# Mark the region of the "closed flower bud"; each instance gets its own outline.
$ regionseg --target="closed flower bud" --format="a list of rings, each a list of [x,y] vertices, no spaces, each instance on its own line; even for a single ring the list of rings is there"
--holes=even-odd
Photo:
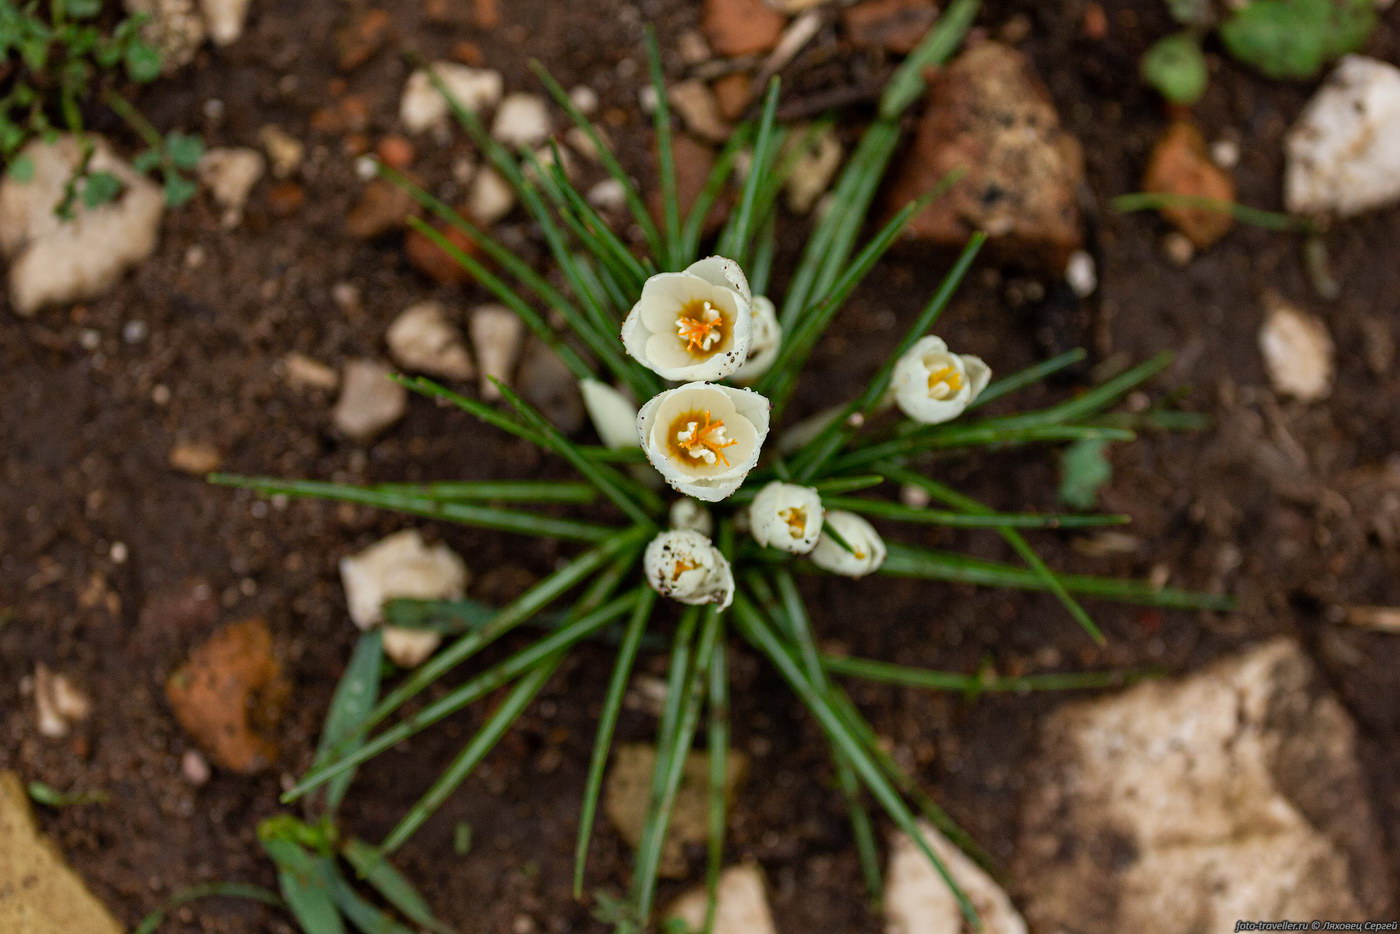
[[[734,381],[747,385],[756,381],[770,369],[776,359],[781,346],[782,331],[773,302],[762,296],[755,296],[752,301],[752,335],[747,359],[733,376]]]
[[[644,570],[649,585],[663,596],[688,605],[718,604],[721,610],[728,608],[732,602],[735,586],[731,565],[707,537],[693,530],[673,530],[658,534],[648,545],[644,555]]]
[[[813,564],[832,573],[852,577],[862,577],[875,571],[882,565],[886,555],[886,546],[877,531],[862,517],[846,511],[832,510],[825,516],[825,528],[810,556]],[[831,534],[832,530],[850,547],[846,548]]]
[[[911,419],[926,424],[937,424],[957,418],[989,383],[991,369],[977,356],[951,354],[942,338],[927,336],[920,340],[897,361],[893,375],[892,388],[897,406]]]
[[[798,554],[808,553],[816,546],[823,526],[823,507],[818,493],[814,488],[779,482],[768,483],[758,494],[749,508],[751,534],[759,544]]]
[[[579,384],[585,408],[601,441],[608,448],[631,448],[637,444],[636,427],[637,409],[622,393],[610,386],[597,380],[583,379]]]

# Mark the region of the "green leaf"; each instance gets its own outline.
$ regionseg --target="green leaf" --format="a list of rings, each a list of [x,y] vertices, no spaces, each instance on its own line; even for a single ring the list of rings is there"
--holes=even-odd
[[[329,760],[332,750],[339,748],[354,748],[364,722],[377,701],[383,660],[382,631],[375,629],[361,636],[335,690],[312,765],[319,765]],[[333,814],[338,808],[354,775],[352,770],[338,776],[327,787],[324,806]]]
[[[32,158],[26,155],[22,155],[13,160],[10,164],[7,171],[8,177],[21,184],[28,183],[33,180],[35,172],[35,166]]]
[[[195,182],[172,172],[166,176],[163,192],[166,204],[171,207],[177,207],[187,202],[196,194],[198,187]]]
[[[82,188],[82,200],[84,205],[89,208],[94,208],[112,201],[119,195],[123,187],[121,180],[111,173],[100,171],[94,171],[87,175]]]
[[[83,19],[95,16],[102,10],[102,0],[64,0],[63,5],[67,15],[77,19]]]
[[[205,151],[203,140],[197,135],[186,134],[176,131],[170,131],[165,138],[165,144],[166,152],[172,163],[178,167],[186,169],[192,169],[196,168]]]
[[[1140,67],[1143,78],[1156,89],[1169,101],[1181,104],[1191,104],[1198,100],[1204,92],[1208,79],[1207,63],[1196,36],[1188,31],[1158,39],[1144,54]]]
[[[1074,509],[1088,510],[1095,507],[1100,489],[1112,479],[1112,467],[1105,454],[1109,442],[1099,439],[1083,439],[1067,446],[1061,454],[1061,483],[1059,489],[1059,498]]]
[[[363,934],[417,934],[414,930],[403,925],[361,896],[337,870],[331,882],[331,895],[337,907],[352,926]]]
[[[364,878],[380,895],[405,917],[423,927],[439,933],[449,930],[444,924],[436,919],[427,903],[405,876],[386,860],[379,850],[366,842],[351,838],[342,846],[342,853],[360,877]]]
[[[160,75],[162,67],[162,59],[158,49],[142,41],[133,41],[126,49],[124,60],[126,72],[131,79],[139,83],[148,83]]]
[[[1219,29],[1220,36],[1233,56],[1269,77],[1279,79],[1313,77],[1327,63],[1364,45],[1376,23],[1375,0],[1255,0],[1233,14]]]
[[[1209,25],[1213,22],[1212,0],[1165,0],[1173,19],[1184,25],[1190,25],[1204,27]]]
[[[152,149],[147,149],[135,156],[131,163],[134,170],[143,174],[148,173],[160,166],[161,162],[161,155],[159,151]]]
[[[288,906],[303,930],[320,934],[344,934],[344,926],[332,895],[335,875],[332,863],[328,858],[314,855],[295,842],[267,832],[272,821],[265,821],[259,828],[259,834],[263,847],[277,867],[279,886]]]
[[[40,804],[55,808],[63,808],[80,805],[99,804],[108,801],[111,796],[106,791],[100,790],[68,793],[62,792],[43,782],[35,780],[28,783],[27,790],[30,798]]]
[[[169,912],[191,901],[204,898],[240,898],[256,901],[278,908],[286,908],[286,904],[278,894],[260,886],[243,883],[210,883],[187,887],[177,891],[159,908],[146,915],[131,934],[155,934]]]

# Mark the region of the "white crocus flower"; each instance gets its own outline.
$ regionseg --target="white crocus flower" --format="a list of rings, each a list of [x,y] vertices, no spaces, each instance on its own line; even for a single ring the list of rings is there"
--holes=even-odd
[[[717,502],[733,494],[756,463],[769,429],[769,400],[756,392],[703,382],[694,382],[657,394],[641,408],[636,423],[641,447],[651,463],[674,490],[704,502]]]
[[[648,545],[644,555],[644,569],[649,585],[663,596],[691,605],[718,604],[721,610],[727,609],[732,601],[735,587],[732,570],[728,561],[706,536],[695,530],[671,530],[658,534]]]
[[[751,307],[752,335],[747,359],[733,377],[736,382],[751,384],[765,374],[776,360],[781,345],[782,331],[773,302],[764,296],[754,296]]]
[[[714,256],[696,262],[681,273],[662,273],[649,277],[622,327],[621,335],[627,353],[663,378],[676,381],[717,380],[735,373],[744,363],[749,353],[753,326],[751,310],[752,297],[746,277],[736,261]]]
[[[823,527],[823,505],[816,489],[782,482],[770,482],[758,493],[749,509],[751,534],[759,544],[798,554],[808,553],[816,546]]]
[[[686,497],[676,500],[671,506],[669,512],[669,525],[672,530],[692,530],[708,537],[713,533],[713,518],[708,508],[693,498]]]
[[[911,419],[926,424],[937,424],[957,418],[988,384],[991,373],[990,368],[978,356],[951,354],[942,338],[927,336],[920,340],[896,362],[892,382],[892,390],[898,407]]]
[[[594,379],[582,379],[579,384],[585,408],[604,446],[611,448],[631,448],[637,443],[636,428],[637,409],[626,396],[611,386]]]
[[[829,572],[851,577],[862,577],[875,571],[881,566],[886,556],[886,546],[877,531],[862,517],[846,511],[832,510],[826,514],[824,530],[810,556],[814,564]],[[831,529],[849,546],[849,551],[831,536]]]

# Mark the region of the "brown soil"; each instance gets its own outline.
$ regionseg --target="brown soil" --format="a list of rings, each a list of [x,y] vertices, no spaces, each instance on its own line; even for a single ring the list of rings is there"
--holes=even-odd
[[[45,812],[42,820],[99,896],[131,924],[180,886],[211,880],[275,881],[253,835],[287,778],[303,769],[353,638],[335,571],[338,557],[404,525],[392,515],[306,502],[280,509],[169,469],[166,456],[178,440],[215,444],[232,472],[361,480],[563,476],[564,469],[454,413],[416,401],[403,421],[371,447],[340,440],[329,427],[330,402],[286,387],[276,365],[291,350],[331,362],[381,354],[384,328],[412,300],[434,296],[460,308],[485,298],[473,288],[435,287],[407,265],[396,238],[364,244],[345,235],[345,217],[359,190],[345,133],[313,129],[313,114],[337,101],[337,77],[368,107],[368,140],[396,130],[397,99],[409,67],[388,48],[352,74],[337,72],[334,31],[355,4],[256,4],[245,38],[142,94],[140,104],[158,125],[199,129],[213,145],[252,144],[268,122],[309,143],[299,200],[263,181],[239,230],[225,232],[205,200],[169,215],[158,253],[103,300],[26,320],[0,312],[0,611],[0,766],[63,788],[107,788],[109,804]],[[1241,227],[1182,270],[1164,260],[1156,217],[1112,214],[1107,198],[1133,189],[1168,113],[1135,76],[1140,52],[1172,27],[1156,0],[1106,3],[1107,37],[1085,38],[1083,0],[1062,3],[988,2],[979,23],[1018,33],[1088,157],[1087,211],[1103,289],[1083,304],[1051,277],[982,266],[944,319],[943,331],[1003,373],[1070,346],[1089,346],[1097,363],[1141,359],[1166,346],[1179,360],[1154,390],[1187,389],[1185,404],[1213,416],[1217,427],[1196,435],[1154,436],[1117,449],[1105,505],[1134,516],[1135,549],[1108,558],[1086,555],[1070,534],[1037,536],[1051,565],[1098,573],[1167,574],[1174,584],[1235,592],[1241,609],[1227,616],[1092,606],[1111,643],[1096,650],[1050,598],[901,581],[814,583],[821,637],[858,654],[970,672],[985,656],[1006,672],[1158,665],[1189,670],[1247,641],[1291,631],[1311,650],[1362,727],[1364,758],[1393,853],[1400,849],[1400,683],[1394,638],[1338,624],[1339,606],[1400,604],[1400,490],[1396,295],[1400,208],[1341,224],[1325,238],[1342,296],[1327,302],[1311,294],[1298,238]],[[607,648],[583,647],[469,784],[404,848],[400,862],[448,922],[472,932],[603,930],[567,892],[581,784],[606,675]],[[761,660],[741,650],[734,659],[736,743],[750,755],[750,780],[736,807],[728,856],[762,862],[785,931],[873,931],[821,734]],[[475,27],[469,4],[393,3],[395,45],[440,58],[465,39],[518,90],[534,88],[526,61],[541,58],[565,84],[590,83],[620,118],[611,128],[630,164],[642,171],[646,138],[637,105],[642,21],[656,21],[665,48],[698,19],[695,5],[604,0],[502,3],[499,28]],[[1009,857],[1023,772],[1039,719],[1062,698],[1048,694],[978,700],[856,685],[854,696],[934,794],[1000,860]],[[162,695],[165,678],[220,622],[266,617],[295,686],[277,769],[252,777],[220,773],[196,790],[180,774],[189,744]],[[1282,134],[1311,88],[1268,82],[1213,56],[1210,91],[1195,113],[1208,138],[1237,133],[1244,157],[1235,175],[1243,203],[1278,206]],[[841,317],[813,373],[834,399],[846,397],[896,340],[915,300],[934,286],[944,260],[903,247]],[[1264,290],[1274,289],[1325,317],[1338,347],[1339,375],[1333,396],[1309,407],[1274,399],[1255,348]],[[365,768],[344,815],[352,830],[376,840],[428,784],[481,716],[474,710]],[[569,549],[446,526],[436,531],[468,558],[482,600],[508,600]],[[1055,467],[1046,456],[997,455],[942,466],[949,481],[1004,508],[1054,508]],[[20,684],[43,661],[91,693],[96,713],[71,741],[42,740]],[[182,911],[163,931],[289,931],[285,917],[245,903],[214,902]],[[793,93],[815,93],[839,60],[859,79],[885,66],[844,52],[827,32]],[[609,827],[596,841],[588,888],[622,889],[630,857]],[[422,139],[414,171],[448,195],[452,150]],[[925,538],[1001,557],[995,536],[930,531]],[[1393,10],[1367,51],[1396,61],[1400,36]],[[644,741],[655,723],[644,711],[626,712],[619,738]],[[1024,397],[1031,403],[1081,386],[1088,370]],[[475,829],[471,854],[452,853],[453,826],[465,820]],[[529,231],[513,217],[501,233],[533,256]],[[359,288],[353,307],[332,300],[338,282]],[[803,223],[786,225],[784,256],[793,256]],[[133,320],[149,330],[137,344],[122,337]],[[225,103],[221,118],[201,117],[210,97]],[[856,107],[842,121],[854,133],[867,115]]]

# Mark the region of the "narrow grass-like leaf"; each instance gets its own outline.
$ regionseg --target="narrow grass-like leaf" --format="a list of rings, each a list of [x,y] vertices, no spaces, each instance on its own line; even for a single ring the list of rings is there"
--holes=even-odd
[[[356,766],[474,702],[499,687],[537,667],[557,650],[566,649],[619,618],[631,608],[633,597],[621,597],[589,613],[539,639],[497,665],[470,679],[417,712],[365,741],[362,745],[325,765],[308,771],[301,781],[284,795],[284,799],[293,800],[346,770]],[[482,629],[463,637],[463,641],[475,638],[479,647],[489,640],[482,637],[488,629]]]
[[[650,526],[654,523],[651,517],[634,498],[644,487],[633,483],[630,488],[615,480],[597,464],[578,451],[575,446],[532,406],[510,387],[499,381],[494,382],[508,403],[520,414],[527,424],[544,437],[552,449],[563,457],[616,504],[632,521],[641,525]]]
[[[62,792],[42,781],[34,780],[27,784],[26,789],[28,796],[38,804],[58,809],[77,806],[103,803],[110,799],[110,794],[103,790],[72,792]]]
[[[721,253],[740,259],[746,245],[750,242],[757,212],[760,189],[764,183],[766,174],[763,170],[772,159],[775,151],[774,132],[777,105],[781,84],[780,78],[774,76],[769,82],[755,136],[752,165],[744,181],[735,213],[731,218],[719,247]]]
[[[1234,201],[1189,194],[1161,192],[1137,192],[1114,197],[1111,202],[1112,209],[1121,213],[1175,208],[1212,211],[1229,215],[1240,222],[1270,230],[1296,233],[1315,234],[1319,232],[1318,224],[1308,218],[1250,207]]]
[[[229,882],[216,882],[190,886],[173,893],[161,907],[146,915],[133,930],[132,934],[154,934],[164,922],[168,914],[176,908],[193,901],[206,898],[227,898],[252,900],[280,909],[286,909],[286,903],[277,893],[258,885]]]
[[[657,155],[660,195],[662,203],[664,251],[658,255],[664,258],[667,269],[676,270],[682,244],[674,152],[672,148],[668,93],[663,73],[654,29],[649,25],[645,31],[645,44],[650,80],[655,96],[655,108],[653,112],[653,131]]]
[[[461,502],[451,502],[382,491],[375,488],[329,482],[285,480],[273,478],[212,474],[207,479],[213,484],[255,490],[265,495],[280,495],[347,502],[480,527],[542,537],[560,538],[594,543],[607,540],[618,533],[618,528],[579,520],[557,518],[495,507]]]
[[[903,459],[926,451],[974,447],[984,447],[1098,439],[1108,441],[1132,441],[1135,433],[1125,429],[1091,425],[1060,424],[1056,420],[1046,424],[1007,424],[989,421],[951,427],[935,432],[923,432],[858,448],[838,457],[833,463],[831,470],[842,472],[864,467],[890,459]]]
[[[277,868],[279,885],[284,900],[303,930],[324,934],[343,934],[344,926],[332,895],[334,871],[331,861],[326,857],[314,855],[295,842],[274,837],[265,837],[260,841]]]
[[[1167,367],[1175,356],[1169,351],[1163,351],[1076,397],[1037,411],[987,420],[981,424],[994,428],[1022,428],[1062,424],[1097,415],[1117,401],[1120,397]]]
[[[919,831],[912,813],[859,738],[846,725],[827,697],[806,678],[799,662],[783,644],[744,593],[736,594],[734,608],[739,627],[745,638],[770,660],[816,718],[829,739],[847,756],[857,773],[898,826],[907,834],[942,878],[958,901],[963,915],[974,928],[980,928],[979,916],[965,893]]]
[[[710,665],[707,700],[709,716],[707,734],[709,763],[708,787],[706,880],[707,902],[702,934],[712,934],[715,920],[718,884],[722,866],[727,817],[727,787],[729,740],[729,694],[723,619]]]
[[[624,197],[634,219],[648,243],[653,256],[664,257],[664,247],[659,233],[637,187],[624,170],[592,121],[573,103],[568,93],[540,62],[532,59],[530,66],[555,101],[589,140],[597,154],[599,161],[610,176],[622,186]]]
[[[1035,364],[1008,376],[991,382],[968,406],[968,410],[974,409],[1011,393],[1040,381],[1083,360],[1088,354],[1081,348],[1076,348]]]
[[[1087,612],[1070,594],[1056,573],[1049,568],[1019,532],[1004,526],[999,529],[1000,535],[1043,582],[1046,588],[1057,598],[1070,614],[1096,643],[1102,645],[1106,640]],[[993,512],[986,505],[928,477],[906,470],[888,470],[889,475],[923,490],[936,500],[972,514],[987,515]]]
[[[686,218],[682,233],[682,244],[677,264],[687,264],[698,259],[698,250],[706,219],[733,172],[738,155],[753,138],[753,126],[746,123],[735,130],[717,157]],[[761,290],[755,284],[755,294],[762,294]],[[751,285],[755,278],[751,271],[750,276]]]
[[[597,489],[588,483],[559,481],[523,481],[451,481],[420,483],[389,483],[375,484],[367,488],[393,494],[406,495],[442,501],[473,501],[586,504],[597,499]]]
[[[330,883],[332,899],[339,910],[352,927],[364,934],[415,934],[414,930],[405,926],[358,894],[348,881],[336,871]]]
[[[382,631],[377,628],[361,635],[333,695],[313,762],[313,767],[330,761],[333,749],[354,749],[366,719],[378,699],[383,658]],[[326,811],[333,815],[343,800],[355,773],[348,770],[327,784],[324,801]]]
[[[880,105],[880,117],[887,119],[896,118],[923,94],[926,84],[923,74],[931,67],[942,63],[957,49],[973,22],[980,6],[980,0],[954,0],[942,13],[936,23],[895,72],[883,90]]]
[[[959,692],[971,697],[986,693],[1074,690],[1120,687],[1151,676],[1152,672],[1130,671],[1110,671],[1044,674],[1009,677],[989,677],[979,674],[939,671],[869,659],[824,655],[821,661],[826,670],[834,674],[883,683],[931,690]]]
[[[979,559],[956,553],[890,543],[886,560],[879,573],[976,585],[1026,590],[1049,590],[1047,582],[1035,571],[1007,564]],[[1056,579],[1071,593],[1092,596],[1111,601],[1178,609],[1226,611],[1234,606],[1234,600],[1227,596],[1154,586],[1145,582],[1100,576],[1073,574],[1057,574]]]
[[[630,618],[618,652],[613,672],[605,696],[592,753],[581,811],[576,850],[573,885],[575,899],[582,896],[584,875],[590,841],[605,770],[616,725],[638,650],[655,606],[657,594],[649,588],[643,589]]]
[[[1130,521],[1129,516],[1110,514],[1052,514],[983,512],[975,513],[914,507],[882,500],[835,496],[823,498],[823,505],[829,508],[838,509],[905,522],[963,528],[1037,528],[1050,529],[1095,527],[1121,525]]]
[[[549,656],[521,678],[505,699],[432,786],[409,810],[384,840],[380,848],[383,853],[393,853],[432,815],[475,769],[545,685],[563,660],[564,654],[560,652]]]
[[[449,928],[436,919],[426,901],[407,878],[389,862],[377,848],[366,842],[355,838],[351,838],[342,843],[341,852],[360,878],[364,879],[391,905],[406,918],[424,928],[437,932],[447,932]]]

